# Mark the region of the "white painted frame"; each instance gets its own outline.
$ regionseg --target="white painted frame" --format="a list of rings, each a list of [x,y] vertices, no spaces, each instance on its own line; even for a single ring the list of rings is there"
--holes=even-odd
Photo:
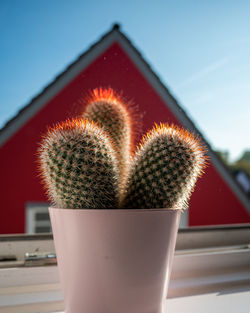
[[[37,202],[31,202],[33,203],[28,203],[26,204],[25,213],[26,219],[25,217],[26,222],[25,229],[26,234],[34,234],[37,226],[50,226],[50,232],[52,232],[52,230],[50,224],[50,220],[46,221],[41,221],[37,222],[35,219],[37,213],[48,213],[48,210],[49,204],[45,203]]]
[[[177,250],[174,257],[173,267],[168,294],[168,299],[186,299],[195,295],[211,293],[225,293],[233,288],[237,291],[242,289],[246,291],[250,291],[250,248],[248,244],[241,244],[249,240],[250,229],[250,225],[244,229],[231,229],[232,234],[237,233],[240,244],[232,246],[226,246],[202,248]],[[63,298],[61,288],[59,282],[59,278],[57,266],[43,266],[41,267],[17,267],[0,269],[0,313],[40,313],[63,312]],[[41,245],[41,235],[38,241],[34,240],[35,236],[27,236],[33,241],[32,248],[37,250]],[[202,231],[189,231],[198,241]],[[48,248],[53,249],[52,243],[52,239],[46,238]],[[210,233],[217,232],[223,233],[224,229],[210,229]],[[2,243],[0,240],[0,251],[2,251]],[[225,229],[227,236],[229,233],[229,229]],[[185,241],[183,236],[179,241]],[[183,242],[179,242],[179,246],[183,245]],[[209,237],[207,232],[204,238]],[[201,246],[202,239],[199,243]],[[231,244],[228,240],[227,244]]]

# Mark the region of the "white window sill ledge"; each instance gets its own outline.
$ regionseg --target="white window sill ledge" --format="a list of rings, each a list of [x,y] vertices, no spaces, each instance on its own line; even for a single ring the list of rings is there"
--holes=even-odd
[[[241,247],[237,247],[214,249],[197,249],[193,250],[177,251],[174,258],[174,262],[171,280],[168,295],[166,302],[166,313],[172,313],[188,312],[197,313],[221,313],[225,312],[229,313],[234,312],[249,313],[250,285],[250,249],[246,246]],[[57,266],[46,266],[42,267],[25,267],[0,269],[0,313],[40,313],[63,312],[63,299],[59,283]]]

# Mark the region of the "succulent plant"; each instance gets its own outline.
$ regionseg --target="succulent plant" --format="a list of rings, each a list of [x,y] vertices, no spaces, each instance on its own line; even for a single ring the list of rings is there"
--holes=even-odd
[[[54,206],[62,208],[81,208],[92,209],[113,208],[118,206],[118,173],[117,162],[113,148],[106,134],[96,123],[81,119],[73,119],[56,125],[49,129],[42,142],[39,149],[39,154],[40,172],[48,194]]]
[[[204,154],[204,147],[198,138],[188,131],[173,125],[163,124],[157,125],[144,136],[140,144],[132,162],[126,187],[123,197],[121,207],[124,208],[160,208],[185,209],[198,176],[202,174],[206,158]]]
[[[105,131],[111,139],[113,147],[115,151],[118,162],[120,180],[119,185],[120,191],[121,193],[127,177],[129,164],[132,150],[133,148],[133,138],[132,134],[134,131],[135,120],[132,116],[133,114],[131,110],[131,103],[127,102],[111,88],[104,89],[102,88],[97,88],[92,91],[87,99],[87,104],[82,117],[95,122],[102,126]]]
[[[49,129],[41,144],[39,151],[40,172],[52,204],[61,208],[90,208],[97,209],[104,208],[108,209],[113,208],[131,209],[138,208],[144,209],[155,208],[183,209],[187,208],[189,199],[197,179],[203,172],[206,163],[205,148],[198,137],[184,129],[173,125],[163,124],[157,125],[143,137],[133,157],[132,158],[134,133],[141,120],[131,111],[131,103],[127,103],[112,89],[97,88],[92,91],[87,99],[85,110],[81,118],[60,123]]]

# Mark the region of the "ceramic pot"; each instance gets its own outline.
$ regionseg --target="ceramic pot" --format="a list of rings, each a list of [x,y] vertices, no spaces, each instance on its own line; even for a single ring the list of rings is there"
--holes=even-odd
[[[58,263],[59,273],[64,299],[66,313],[163,313],[164,301],[166,297],[180,217],[180,210],[154,209],[131,209],[123,210],[117,209],[107,210],[69,209],[49,208]]]

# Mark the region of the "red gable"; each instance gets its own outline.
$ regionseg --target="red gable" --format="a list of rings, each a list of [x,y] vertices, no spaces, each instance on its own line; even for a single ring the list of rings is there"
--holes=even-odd
[[[80,114],[84,108],[79,106],[78,100],[90,90],[97,87],[111,87],[118,91],[122,91],[125,97],[134,101],[138,105],[141,112],[145,112],[143,123],[144,127],[143,132],[151,128],[154,122],[166,122],[179,124],[199,134],[194,125],[143,59],[139,53],[118,29],[114,28],[86,53],[75,62],[1,130],[0,134],[1,194],[0,233],[23,233],[25,229],[25,208],[27,203],[47,201],[38,176],[36,158],[36,153],[42,134],[46,131],[46,126]],[[240,223],[250,222],[250,206],[247,198],[218,158],[208,146],[211,163],[206,170],[206,174],[199,180],[191,199],[188,217],[188,225],[202,225]]]

